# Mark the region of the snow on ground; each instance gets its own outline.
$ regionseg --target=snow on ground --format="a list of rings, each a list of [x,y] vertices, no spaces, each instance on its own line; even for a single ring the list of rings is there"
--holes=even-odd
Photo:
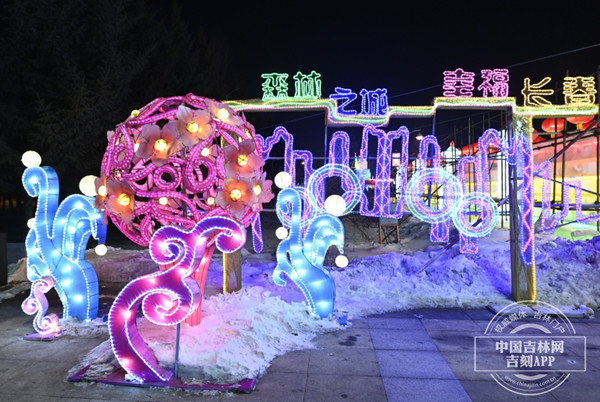
[[[344,269],[330,268],[337,288],[336,308],[341,314],[347,312],[350,326],[353,318],[383,312],[430,307],[463,307],[472,308],[510,304],[510,258],[508,230],[499,228],[488,238],[479,240],[479,253],[473,255],[459,254],[457,244],[444,252],[443,246],[429,244],[429,225],[413,222],[401,228],[401,242],[383,245],[374,243],[373,227],[350,221],[346,222],[347,240],[345,252],[351,263]],[[180,342],[180,375],[186,382],[201,382],[206,381],[230,383],[262,374],[274,357],[292,350],[312,347],[311,339],[318,334],[345,328],[334,319],[321,320],[309,314],[302,294],[291,282],[285,287],[276,286],[271,279],[275,263],[274,244],[260,255],[243,250],[243,289],[235,293],[222,295],[222,256],[216,252],[210,266],[206,286],[202,325],[192,328],[182,323]],[[600,239],[574,242],[548,235],[538,235],[536,239],[536,255],[539,300],[561,307],[577,310],[582,304],[594,310],[600,306]],[[118,289],[129,280],[157,269],[146,250],[110,248],[107,256],[99,257],[89,250],[85,255],[95,268],[101,284],[113,284],[112,289]],[[175,328],[156,327],[142,317],[139,322],[140,331],[163,365],[172,368],[175,352]],[[117,363],[110,348],[110,342],[106,341],[90,352],[70,374],[91,363],[88,378],[92,379],[111,371]],[[107,332],[106,323],[100,318],[89,323],[60,320],[65,336],[91,336]],[[22,260],[11,276],[11,282],[22,290],[25,265]],[[101,287],[101,298],[113,297],[117,294],[104,294]]]

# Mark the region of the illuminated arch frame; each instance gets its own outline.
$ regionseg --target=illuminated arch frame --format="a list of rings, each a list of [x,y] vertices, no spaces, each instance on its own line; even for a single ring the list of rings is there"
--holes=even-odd
[[[527,145],[531,150],[532,119],[536,118],[586,116],[598,114],[598,105],[583,104],[579,105],[557,105],[517,106],[515,97],[495,98],[472,97],[468,98],[455,98],[437,97],[432,106],[389,106],[386,115],[338,115],[337,110],[337,102],[331,99],[314,99],[310,100],[289,98],[271,100],[264,102],[258,99],[250,100],[238,100],[225,102],[235,111],[264,112],[285,110],[290,111],[325,110],[326,114],[326,123],[333,126],[357,126],[372,125],[376,127],[388,125],[391,118],[421,117],[425,118],[434,116],[438,109],[470,109],[474,108],[507,109],[512,112],[514,133],[527,139]],[[535,257],[535,245],[533,233],[533,179],[534,169],[533,158],[526,156],[521,166],[524,175],[531,182],[524,188],[521,206],[523,210],[523,217],[519,235],[521,239],[521,260],[527,279],[528,288],[525,296],[519,296],[519,290],[513,287],[513,295],[517,295],[517,300],[537,300],[537,287]]]

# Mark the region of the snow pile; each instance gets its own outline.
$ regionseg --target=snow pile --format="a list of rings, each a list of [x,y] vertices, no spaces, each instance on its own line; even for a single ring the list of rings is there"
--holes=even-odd
[[[274,358],[289,351],[314,347],[310,340],[318,334],[339,330],[341,326],[334,320],[322,320],[310,313],[304,303],[288,303],[280,298],[271,296],[269,292],[260,287],[250,287],[235,293],[212,297],[203,303],[203,318],[200,326],[192,327],[183,324],[181,329],[180,378],[187,383],[202,382],[233,383],[246,378],[253,378],[263,373]],[[175,329],[171,330],[171,337],[165,339],[161,329],[144,320],[140,330],[149,346],[153,349],[161,364],[172,367],[175,355]]]
[[[305,304],[296,302],[288,303],[261,287],[247,287],[236,293],[214,296],[204,300],[202,308],[203,316],[201,325],[194,328],[182,323],[180,337],[179,376],[182,381],[192,384],[210,382],[226,384],[235,383],[247,378],[253,378],[264,373],[273,359],[277,356],[293,350],[313,348],[311,341],[317,334],[343,329],[334,319],[321,319],[309,313]],[[138,322],[138,328],[147,344],[153,351],[162,366],[172,369],[175,361],[176,337],[176,327],[155,326],[143,317]],[[89,364],[86,378],[92,380],[115,370],[117,363],[110,348],[110,341],[108,340],[89,352],[80,364],[70,370],[70,376]]]
[[[126,283],[142,275],[154,272],[158,270],[158,266],[152,259],[147,248],[143,249],[123,249],[111,247],[107,247],[107,253],[103,256],[98,256],[93,249],[86,250],[85,255],[85,260],[93,266],[98,278],[98,282],[119,282]]]
[[[356,316],[410,309],[437,307],[459,307],[474,308],[492,305],[506,305],[511,303],[511,276],[509,230],[495,230],[489,238],[478,239],[479,252],[475,254],[460,254],[457,244],[446,250],[440,245],[428,246],[423,250],[401,253],[395,252],[355,259],[344,271],[332,271],[337,290],[336,303],[337,308]],[[600,238],[589,240],[572,241],[549,235],[537,235],[536,240],[537,282],[538,300],[564,308],[572,307],[576,310],[581,310],[581,305],[596,309],[600,306]]]
[[[80,321],[76,318],[70,317],[59,320],[61,335],[71,336],[81,338],[94,338],[100,335],[108,334],[108,328],[106,320],[100,317],[92,320]]]
[[[555,305],[569,305],[576,306],[585,305],[596,310],[600,305],[600,241],[596,237],[590,241],[581,240],[577,241],[569,241],[561,238],[537,242],[536,247],[541,253],[537,263],[538,295],[539,300]]]
[[[28,291],[30,288],[31,283],[29,281],[25,282],[21,282],[12,284],[10,288],[0,292],[0,302],[2,302],[2,300],[14,298],[16,295],[22,292]]]
[[[118,364],[117,360],[112,351],[112,346],[109,339],[108,341],[103,342],[88,352],[79,363],[68,371],[67,377],[74,376],[86,367],[85,378],[89,380],[94,380],[103,378],[114,372]]]
[[[13,298],[20,293],[29,290],[31,286],[31,282],[27,278],[27,258],[20,258],[17,262],[8,265],[8,288],[0,292],[0,303],[4,300]]]
[[[337,288],[336,303],[337,308],[348,312],[352,316],[363,316],[371,314],[410,309],[436,307],[468,307],[472,308],[483,307],[491,303],[509,303],[508,297],[495,284],[494,278],[471,259],[453,249],[442,255],[426,269],[422,270],[429,259],[441,251],[439,247],[432,247],[423,252],[418,252],[411,256],[397,253],[390,253],[379,256],[367,257],[352,262],[344,271],[332,272]]]

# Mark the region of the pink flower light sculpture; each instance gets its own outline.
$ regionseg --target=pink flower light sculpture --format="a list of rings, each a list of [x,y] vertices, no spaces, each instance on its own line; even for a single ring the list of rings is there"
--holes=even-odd
[[[242,116],[238,115],[228,106],[214,100],[189,94],[184,96],[157,99],[132,114],[107,135],[109,142],[101,165],[101,177],[95,185],[98,192],[96,204],[129,239],[142,246],[147,246],[156,228],[168,225],[177,225],[190,230],[209,211],[233,215],[245,227],[256,221],[255,217],[262,209],[262,203],[258,204],[253,184],[243,188],[250,193],[243,193],[238,200],[236,194],[220,195],[227,180],[245,178],[250,183],[260,183],[261,191],[268,195],[271,189],[264,188],[272,183],[263,179],[262,173],[263,161],[261,144],[252,125]],[[268,203],[269,197],[262,196],[262,200]],[[227,201],[217,203],[217,198]],[[240,198],[244,204],[241,208]]]

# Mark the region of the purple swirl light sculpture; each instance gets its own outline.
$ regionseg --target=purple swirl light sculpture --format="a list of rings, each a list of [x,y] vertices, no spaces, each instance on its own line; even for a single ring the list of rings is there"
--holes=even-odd
[[[151,322],[157,325],[175,325],[182,322],[196,310],[200,310],[207,269],[215,246],[224,253],[236,252],[246,243],[246,233],[245,228],[233,219],[222,216],[212,216],[199,221],[190,231],[169,225],[158,229],[151,239],[150,254],[154,261],[160,265],[161,271],[139,277],[127,284],[117,297],[110,310],[108,325],[113,351],[122,367],[139,382],[167,382],[174,373],[160,365],[153,352],[147,345],[137,329],[136,314],[140,306],[145,317]],[[194,262],[200,256],[200,278],[192,278],[193,273],[198,272]]]

